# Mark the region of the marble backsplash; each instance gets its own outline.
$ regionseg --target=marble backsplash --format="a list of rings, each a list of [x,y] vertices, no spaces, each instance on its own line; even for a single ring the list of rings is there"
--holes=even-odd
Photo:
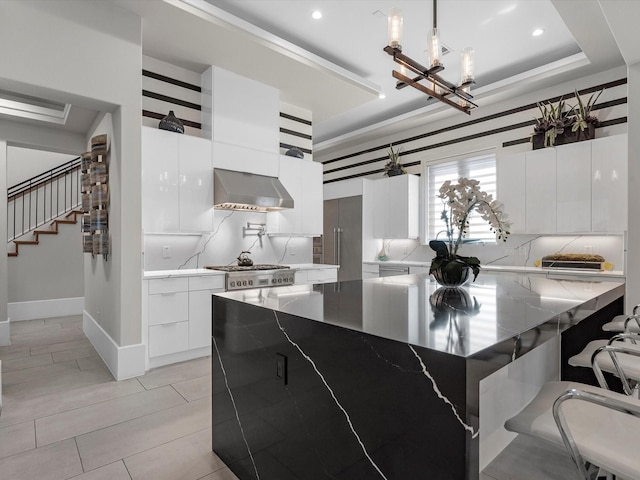
[[[202,268],[207,265],[225,265],[234,264],[240,252],[247,250],[251,252],[250,258],[257,264],[289,264],[312,263],[312,238],[259,235],[257,229],[246,230],[247,223],[257,224],[266,222],[266,214],[236,211],[221,211],[215,213],[214,232],[169,234],[145,234],[144,239],[144,271]]]
[[[460,247],[459,254],[478,257],[484,265],[513,266],[523,266],[528,267],[535,266],[536,260],[540,260],[543,256],[554,253],[590,253],[602,255],[608,263],[613,264],[613,270],[623,271],[625,255],[623,235],[513,235],[509,237],[507,241],[496,244],[467,244]],[[420,245],[419,240],[400,240],[384,240],[385,250],[389,261],[420,261],[429,262],[435,254],[427,245]],[[379,240],[379,249],[382,249],[383,241]],[[376,257],[363,260],[376,261]]]

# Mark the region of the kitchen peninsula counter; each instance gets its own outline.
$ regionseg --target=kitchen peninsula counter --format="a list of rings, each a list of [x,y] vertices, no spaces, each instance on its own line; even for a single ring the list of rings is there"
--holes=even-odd
[[[227,292],[213,296],[213,448],[241,480],[257,478],[264,480],[332,478],[347,479],[474,479],[505,442],[494,413],[482,401],[500,394],[509,396],[500,383],[503,376],[511,381],[523,370],[540,382],[556,377],[580,379],[581,372],[556,367],[596,336],[602,336],[600,325],[622,310],[625,283],[619,280],[578,280],[512,273],[491,274],[483,272],[474,284],[453,290],[440,289],[427,275],[408,275],[320,285],[306,285]],[[535,393],[529,384],[517,388]]]

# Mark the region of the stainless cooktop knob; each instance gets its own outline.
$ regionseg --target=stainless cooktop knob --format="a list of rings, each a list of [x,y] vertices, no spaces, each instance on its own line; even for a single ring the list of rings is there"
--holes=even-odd
[[[251,287],[253,284],[253,280],[249,280],[248,283]]]
[[[235,287],[235,282],[233,281],[230,282],[230,287]]]

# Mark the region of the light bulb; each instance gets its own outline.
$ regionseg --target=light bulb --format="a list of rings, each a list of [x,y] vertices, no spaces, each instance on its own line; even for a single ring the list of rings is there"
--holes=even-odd
[[[462,50],[461,55],[461,84],[471,83],[474,82],[474,51],[472,47],[467,47]]]
[[[434,28],[430,30],[428,46],[428,50],[430,62],[430,68],[441,66],[441,47],[438,29]]]
[[[401,9],[395,7],[390,10],[388,16],[388,45],[394,48],[401,48],[403,21],[402,13]]]

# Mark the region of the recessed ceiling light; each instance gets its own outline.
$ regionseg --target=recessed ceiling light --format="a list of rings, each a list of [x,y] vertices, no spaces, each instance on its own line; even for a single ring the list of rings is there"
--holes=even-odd
[[[318,20],[322,18],[322,12],[318,10],[314,10],[312,14],[312,18]]]
[[[379,95],[379,99],[385,99],[386,97],[386,95],[384,93],[380,92]]]
[[[537,37],[537,36],[541,36],[544,32],[544,30],[539,28],[537,29],[536,29],[532,32],[532,36]]]

